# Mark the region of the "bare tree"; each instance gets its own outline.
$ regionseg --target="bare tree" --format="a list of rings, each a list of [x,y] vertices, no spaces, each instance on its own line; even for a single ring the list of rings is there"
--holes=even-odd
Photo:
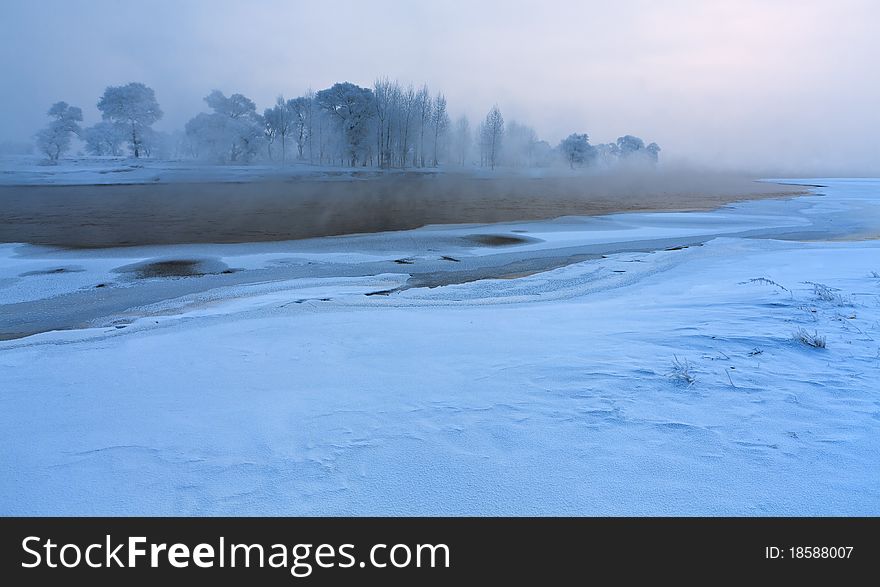
[[[293,135],[297,144],[298,159],[303,161],[306,141],[310,139],[309,134],[309,120],[311,112],[311,100],[306,97],[298,97],[287,102],[287,107],[290,113],[292,121],[291,126]]]
[[[401,92],[399,108],[398,123],[398,132],[399,138],[398,142],[399,156],[399,160],[401,167],[405,168],[410,146],[409,141],[416,100],[416,94],[411,84],[406,90]]]
[[[455,138],[454,138],[457,161],[459,165],[464,166],[467,162],[469,151],[471,144],[471,134],[469,121],[466,116],[462,115],[456,122],[455,129]]]
[[[307,137],[309,154],[309,162],[314,164],[314,147],[315,123],[315,99],[314,92],[310,89],[308,89],[303,97],[306,102],[305,132]]]
[[[481,129],[481,137],[483,146],[485,153],[485,164],[494,169],[498,161],[502,146],[504,134],[504,119],[499,109],[496,104],[489,112]]]
[[[391,120],[393,115],[395,86],[388,78],[380,78],[375,81],[374,88],[377,128],[376,136],[378,164],[380,168],[387,168],[391,166],[391,154],[389,149],[391,128]]]
[[[283,166],[286,162],[286,144],[287,136],[292,133],[294,120],[291,105],[291,101],[285,101],[283,96],[279,96],[274,107],[265,110],[263,117],[264,122],[265,134],[269,144],[269,153],[271,159],[271,144],[277,138],[281,140],[282,154],[281,162]]]
[[[449,125],[449,117],[447,111],[447,104],[445,96],[441,93],[438,93],[433,102],[432,117],[433,139],[433,167],[437,167],[439,163],[439,149],[440,141]]]
[[[431,118],[432,108],[432,102],[429,90],[427,85],[423,85],[417,94],[415,99],[416,121],[418,125],[418,142],[416,151],[414,153],[413,165],[419,167],[425,167],[425,143],[426,131]]]

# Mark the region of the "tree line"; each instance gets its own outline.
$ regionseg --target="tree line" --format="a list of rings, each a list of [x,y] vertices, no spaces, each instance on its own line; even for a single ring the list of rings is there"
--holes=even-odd
[[[258,161],[398,169],[478,164],[483,167],[547,167],[563,160],[569,167],[611,166],[628,159],[657,163],[661,147],[632,135],[620,136],[615,142],[593,145],[586,133],[573,133],[554,147],[540,138],[532,127],[512,121],[506,123],[498,106],[493,106],[473,131],[466,115],[451,121],[443,92],[432,93],[426,84],[418,88],[380,77],[370,89],[346,82],[290,99],[279,96],[274,105],[259,112],[254,101],[239,93],[227,95],[216,89],[204,98],[208,111],[199,113],[187,122],[183,130],[167,133],[152,129],[163,114],[152,88],[137,82],[107,88],[96,104],[102,119],[96,124],[82,129],[82,109],[59,101],[49,108],[50,123],[35,135],[38,148],[49,160],[56,161],[70,150],[73,136],[80,138],[91,155],[201,159],[224,164],[246,164]]]

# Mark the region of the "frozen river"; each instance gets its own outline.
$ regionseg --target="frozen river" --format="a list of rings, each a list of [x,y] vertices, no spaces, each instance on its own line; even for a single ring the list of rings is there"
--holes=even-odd
[[[415,230],[284,242],[225,245],[178,245],[79,250],[9,244],[0,246],[0,341],[48,331],[74,329],[91,326],[128,324],[133,316],[149,315],[151,307],[164,311],[163,303],[187,296],[188,300],[236,297],[275,286],[283,289],[296,280],[333,277],[360,278],[392,273],[404,281],[393,288],[432,287],[485,279],[518,277],[622,252],[645,252],[694,246],[723,235],[736,237],[817,240],[880,233],[876,212],[841,192],[830,195],[734,204],[713,212],[620,214],[596,217],[567,217],[549,221],[478,225],[433,226]]]

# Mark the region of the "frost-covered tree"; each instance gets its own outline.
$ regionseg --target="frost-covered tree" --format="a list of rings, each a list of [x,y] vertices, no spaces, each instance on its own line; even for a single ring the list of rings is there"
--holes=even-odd
[[[249,162],[260,150],[265,139],[263,117],[258,114],[254,102],[241,94],[233,94],[228,97],[218,90],[214,90],[204,100],[215,111],[209,114],[202,113],[190,120],[186,126],[186,133],[193,141],[199,156],[217,158],[223,162]]]
[[[618,138],[616,141],[621,157],[625,158],[637,153],[645,149],[644,141],[640,138],[632,135],[625,135]]]
[[[433,167],[439,166],[440,157],[439,155],[443,144],[450,121],[447,109],[447,102],[445,97],[442,93],[438,93],[434,100],[432,109],[431,122],[433,133],[433,158],[432,163]]]
[[[511,121],[505,125],[504,138],[504,149],[503,158],[506,164],[515,167],[531,167],[534,162],[534,150],[535,146],[538,141],[537,133],[533,128],[515,121]]]
[[[597,160],[606,167],[609,167],[618,162],[620,155],[620,150],[616,143],[605,143],[596,145]]]
[[[429,90],[427,85],[423,85],[421,89],[416,93],[414,105],[415,109],[415,122],[417,126],[417,140],[414,145],[413,167],[425,167],[425,142],[432,111],[432,102]]]
[[[660,147],[656,143],[652,143],[646,146],[644,141],[640,138],[632,135],[627,135],[618,138],[616,142],[619,152],[620,159],[624,160],[628,160],[634,163],[643,162],[657,163],[659,157]]]
[[[493,107],[474,129],[464,116],[450,123],[446,98],[439,92],[431,96],[426,85],[419,88],[379,77],[369,89],[347,82],[338,83],[316,93],[310,90],[303,96],[290,100],[281,97],[260,116],[253,101],[240,94],[227,95],[215,90],[205,99],[213,112],[198,115],[187,123],[185,135],[170,142],[186,147],[170,146],[168,152],[191,152],[193,156],[216,157],[225,162],[248,161],[259,154],[270,159],[277,158],[276,146],[280,143],[281,161],[285,162],[290,140],[295,141],[298,160],[312,163],[354,166],[376,165],[382,169],[433,166],[455,162],[461,166],[476,161],[469,151],[478,146],[480,165],[494,169],[498,166],[527,167],[557,165],[563,155],[571,167],[582,165],[616,165],[622,162],[657,161],[660,149],[654,142],[648,145],[638,137],[625,135],[610,143],[592,146],[584,135],[571,135],[555,148],[540,139],[533,128],[515,121],[505,121],[497,106]]]
[[[282,166],[286,161],[286,148],[287,138],[293,132],[294,118],[292,110],[292,101],[285,101],[282,95],[276,99],[276,104],[271,108],[265,110],[263,115],[264,131],[267,142],[269,156],[271,159],[271,145],[276,139],[280,140],[281,146],[281,158]]]
[[[631,135],[620,136],[614,143],[596,145],[597,161],[606,166],[611,166],[624,163],[631,165],[637,165],[647,163],[658,163],[660,148],[655,142],[645,146],[645,142],[641,138]]]
[[[398,158],[401,167],[406,167],[410,152],[412,150],[412,137],[414,132],[417,103],[417,94],[411,84],[407,88],[402,90],[399,102],[398,123]]]
[[[581,134],[573,133],[564,139],[560,144],[560,150],[569,164],[571,169],[574,169],[575,165],[582,165],[591,161],[596,155],[596,150],[589,142],[589,138],[587,134]]]
[[[312,110],[309,139],[310,161],[316,161],[320,164],[324,164],[325,158],[337,161],[342,159],[336,155],[340,141],[338,133],[331,132],[337,124],[336,120],[331,120],[329,115],[317,104],[316,93],[306,94],[311,96]]]
[[[415,131],[416,93],[412,85],[402,88],[399,83],[394,82],[391,87],[389,97],[389,114],[387,120],[388,127],[385,135],[387,160],[388,165],[404,168],[408,165],[410,155],[414,150],[412,146]]]
[[[83,120],[81,108],[71,106],[65,102],[61,101],[52,105],[46,114],[52,119],[48,126],[37,133],[36,138],[37,147],[52,161],[57,161],[70,147],[72,135],[78,135],[82,132],[79,123]]]
[[[174,131],[169,135],[168,140],[169,158],[175,160],[185,158],[193,158],[197,157],[197,152],[193,140],[188,136],[184,130],[180,129]]]
[[[82,110],[78,107],[71,106],[65,102],[61,101],[54,104],[50,108],[47,114],[57,122],[61,127],[77,135],[81,130],[79,124],[83,119],[82,114]]]
[[[222,163],[226,161],[227,134],[225,126],[225,119],[215,113],[199,113],[185,124],[185,134],[188,138],[194,158],[218,158]]]
[[[309,138],[309,133],[310,121],[312,113],[312,100],[306,96],[301,96],[288,101],[287,106],[289,111],[292,116],[292,128],[293,136],[297,146],[298,156],[299,160],[303,159],[306,145]]]
[[[377,159],[380,168],[387,168],[393,166],[392,139],[396,112],[399,102],[400,87],[396,82],[392,83],[387,77],[377,79],[373,86],[376,127]]]
[[[341,141],[341,152],[350,166],[356,166],[359,160],[365,161],[369,147],[367,140],[370,134],[370,122],[375,113],[373,91],[368,88],[363,88],[348,82],[334,84],[331,88],[317,92],[316,101],[320,108],[336,123]]]
[[[538,140],[534,145],[532,151],[532,165],[536,167],[547,167],[552,165],[556,159],[556,152],[548,142],[544,140]]]
[[[172,136],[167,133],[149,128],[145,128],[142,137],[142,152],[146,157],[150,157],[164,159],[170,157],[170,153],[173,151]]]
[[[88,153],[99,156],[121,156],[123,153],[123,145],[126,140],[126,128],[118,124],[105,121],[101,121],[90,127],[84,129],[82,136]]]
[[[456,160],[459,165],[463,166],[467,163],[472,140],[470,128],[470,124],[466,116],[462,115],[457,120],[455,124],[454,137],[454,147],[456,156]]]
[[[487,115],[485,121],[482,123],[480,135],[482,148],[484,155],[484,165],[491,167],[493,170],[499,161],[505,130],[503,117],[498,107],[494,105]]]
[[[256,106],[254,102],[245,96],[239,93],[232,94],[228,97],[221,91],[216,89],[203,99],[216,113],[231,119],[241,120],[252,119],[256,110]]]
[[[318,109],[315,103],[315,93],[310,89],[297,100],[301,100],[304,107],[303,124],[302,132],[305,143],[303,146],[303,154],[300,158],[304,158],[304,154],[306,149],[308,150],[308,158],[309,162],[314,162],[315,156],[316,121]]]
[[[107,88],[97,105],[102,114],[102,118],[106,121],[124,126],[126,130],[127,140],[133,156],[137,158],[141,156],[144,135],[150,132],[152,124],[159,120],[163,114],[156,99],[153,89],[141,83],[133,82],[123,86],[111,86]]]
[[[410,85],[404,88],[396,81],[392,82],[386,78],[381,78],[374,83],[374,119],[371,125],[371,133],[375,139],[379,164],[382,168],[432,165],[435,158],[439,160],[439,153],[443,146],[444,136],[448,122],[445,99],[441,96],[431,99],[426,86],[417,91]],[[437,153],[432,148],[436,143]]]

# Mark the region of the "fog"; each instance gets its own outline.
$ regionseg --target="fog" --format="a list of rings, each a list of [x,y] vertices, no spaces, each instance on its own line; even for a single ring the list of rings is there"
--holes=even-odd
[[[637,211],[687,210],[711,210],[732,201],[804,194],[804,187],[758,182],[740,174],[702,171],[670,165],[657,169],[641,166],[596,173],[574,174],[562,172],[477,175],[465,172],[435,173],[354,171],[330,181],[325,177],[237,182],[211,182],[199,177],[190,182],[152,182],[133,184],[0,186],[0,242],[22,242],[70,247],[100,247],[187,243],[226,243],[276,241],[335,235],[410,229],[432,224],[491,223]]]
[[[868,0],[699,2],[618,1],[614,3],[578,1],[409,2],[384,0],[325,3],[265,0],[248,3],[212,0],[136,2],[102,0],[5,0],[0,11],[0,69],[4,90],[0,96],[0,140],[27,141],[46,121],[45,110],[58,99],[83,107],[86,125],[99,120],[95,104],[105,86],[139,80],[154,88],[165,115],[155,128],[173,131],[206,107],[201,99],[213,88],[246,94],[264,109],[281,93],[289,97],[345,80],[369,87],[379,74],[445,91],[451,116],[465,114],[477,121],[496,102],[507,119],[531,124],[552,145],[571,132],[588,132],[593,142],[606,142],[629,132],[662,144],[664,161],[750,171],[764,175],[880,175],[880,151],[875,146],[880,129],[880,79],[875,70],[880,48],[880,4]]]

